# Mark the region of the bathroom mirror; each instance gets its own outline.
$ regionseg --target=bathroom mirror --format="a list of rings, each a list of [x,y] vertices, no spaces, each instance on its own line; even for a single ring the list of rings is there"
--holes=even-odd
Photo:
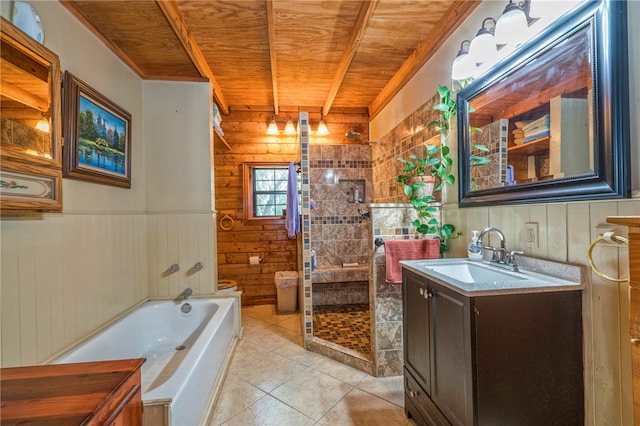
[[[2,209],[37,210],[59,210],[61,206],[61,104],[60,66],[57,55],[27,35],[8,21],[1,17],[0,76],[0,170],[1,175],[0,200]]]
[[[460,206],[466,206],[604,199],[630,197],[628,107],[627,18],[625,2],[591,1],[583,4],[551,25],[535,38],[522,46],[510,57],[493,67],[489,72],[460,91],[457,98],[459,138],[460,166]],[[471,166],[470,157],[489,156],[489,165]],[[471,148],[478,143],[490,148],[487,153]]]

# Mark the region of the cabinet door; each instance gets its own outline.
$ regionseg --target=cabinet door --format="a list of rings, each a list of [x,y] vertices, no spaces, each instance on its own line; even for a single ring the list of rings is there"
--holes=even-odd
[[[430,348],[430,342],[428,333],[429,323],[429,313],[427,280],[413,273],[405,271],[404,277],[403,296],[404,307],[403,311],[404,355],[404,363],[427,393],[430,394],[430,362],[429,358]]]
[[[429,283],[432,293],[430,310],[431,316],[431,347],[432,351],[431,360],[431,397],[434,402],[451,423],[455,425],[473,425],[473,387],[471,333],[470,299],[441,286],[435,283]]]

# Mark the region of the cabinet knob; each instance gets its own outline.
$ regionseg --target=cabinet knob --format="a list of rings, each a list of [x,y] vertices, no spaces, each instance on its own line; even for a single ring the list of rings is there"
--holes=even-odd
[[[634,338],[630,339],[631,343],[634,344],[638,344],[640,343],[640,339],[638,338]]]
[[[424,297],[425,299],[429,299],[429,298],[433,297],[433,293],[430,291],[426,290],[425,292],[424,290]]]
[[[416,394],[415,392],[411,390],[409,393],[410,397],[413,398],[417,395]]]
[[[424,294],[424,290],[423,288],[419,288],[419,294],[422,295]]]

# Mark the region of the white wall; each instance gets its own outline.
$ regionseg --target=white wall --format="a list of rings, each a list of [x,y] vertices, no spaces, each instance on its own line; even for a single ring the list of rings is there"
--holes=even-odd
[[[213,293],[217,275],[215,233],[215,215],[212,211],[213,197],[211,131],[212,110],[210,85],[205,83],[143,81],[143,96],[146,174],[147,244],[149,287],[149,297],[173,297],[189,286],[197,294]],[[180,271],[174,274],[166,273],[169,266],[174,263],[180,265]],[[199,261],[205,268],[198,272],[191,268]]]
[[[529,255],[559,260],[587,266],[587,252],[591,241],[598,235],[596,225],[605,224],[607,216],[626,215],[640,215],[640,198],[619,201],[562,203],[458,209],[456,193],[446,194],[444,210],[447,222],[455,224],[465,235],[451,243],[452,257],[466,256],[467,241],[472,229],[482,229],[490,225],[498,227],[505,233],[508,248],[525,250]],[[633,424],[630,353],[628,329],[628,290],[626,284],[610,284],[594,274],[588,273],[587,287],[583,297],[585,341],[585,400],[587,425],[612,425]],[[437,84],[450,85],[450,68],[462,40],[472,38],[486,16],[500,16],[506,2],[485,0],[479,7],[381,113],[370,124],[371,139],[380,138],[435,94]],[[632,186],[634,193],[640,196],[640,92],[640,1],[628,2],[629,20],[630,114]],[[609,275],[623,274],[628,264],[627,250],[622,249],[600,248],[595,251],[598,266]],[[525,222],[538,222],[540,231],[540,246],[534,249],[525,247]],[[548,2],[555,9],[567,8],[568,1]]]
[[[212,212],[212,188],[210,159],[211,119],[211,99],[209,83],[195,83],[144,81],[143,86],[143,102],[145,117],[144,121],[146,173],[146,207],[148,211],[166,211],[187,210]]]
[[[38,214],[3,216],[0,220],[1,366],[5,367],[40,363],[66,348],[148,297],[174,297],[189,285],[196,294],[212,293],[216,276],[215,259],[215,217],[212,210],[210,127],[211,119],[210,89],[208,84],[180,82],[144,82],[124,64],[58,2],[32,1],[43,22],[46,46],[60,56],[61,70],[67,70],[132,114],[132,187],[127,189],[70,179],[63,179],[63,212],[58,214]],[[180,272],[167,275],[166,270],[173,263],[179,264]],[[197,272],[191,269],[196,262],[204,263],[204,270]]]

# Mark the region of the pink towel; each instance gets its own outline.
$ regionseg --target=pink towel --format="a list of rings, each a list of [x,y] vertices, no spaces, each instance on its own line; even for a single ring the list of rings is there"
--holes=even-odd
[[[413,239],[409,240],[386,240],[384,244],[385,248],[386,266],[386,283],[398,284],[402,283],[402,270],[399,261],[408,260],[431,259],[437,259],[440,255],[440,241],[437,239]]]

